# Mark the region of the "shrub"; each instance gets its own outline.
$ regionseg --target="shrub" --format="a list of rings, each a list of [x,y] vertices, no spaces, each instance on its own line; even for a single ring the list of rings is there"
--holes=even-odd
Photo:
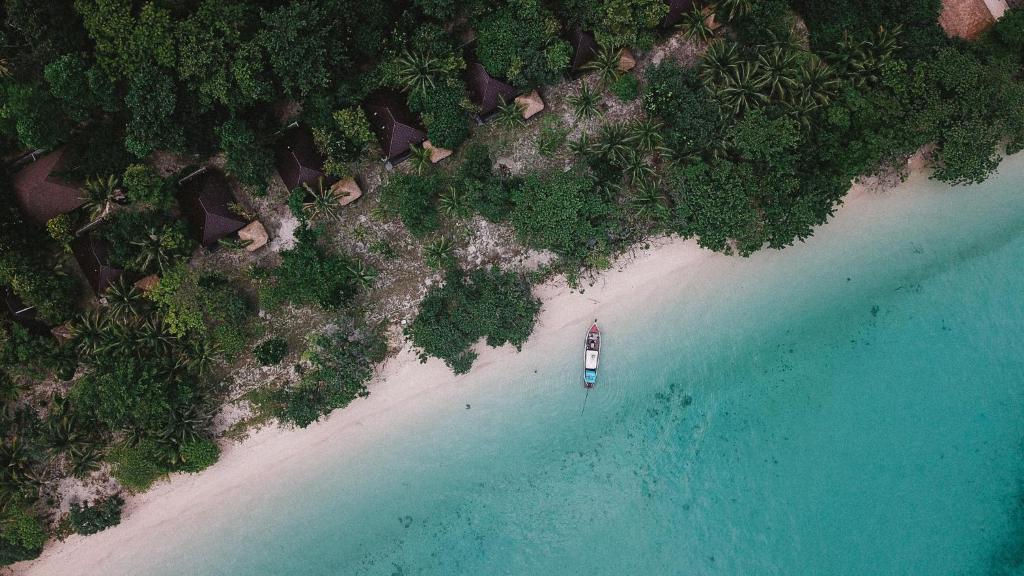
[[[110,263],[120,268],[146,274],[153,272],[158,268],[168,268],[177,263],[187,260],[195,247],[195,243],[188,231],[187,223],[180,220],[169,221],[165,213],[155,210],[144,211],[114,211],[100,229],[100,235],[108,242]]]
[[[533,296],[530,284],[522,275],[494,268],[479,269],[467,274],[455,268],[449,269],[444,286],[434,286],[422,302],[416,318],[406,329],[406,334],[420,351],[419,356],[424,363],[430,355],[441,359],[457,374],[468,372],[477,355],[470,348],[483,337],[489,346],[495,347],[510,343],[519,349],[532,331],[536,316],[540,309],[540,301]]]
[[[162,314],[165,322],[171,333],[181,337],[209,337],[220,350],[230,357],[241,351],[247,343],[249,332],[248,320],[251,313],[251,306],[242,294],[232,286],[228,280],[216,274],[205,273],[182,264],[165,271],[156,287],[145,294],[153,301]]]
[[[611,84],[609,88],[614,95],[621,101],[628,102],[635,100],[639,94],[639,82],[635,75],[627,74],[622,74],[616,81]]]
[[[296,305],[315,304],[327,309],[339,308],[356,294],[358,285],[353,271],[356,267],[356,261],[343,255],[328,254],[315,243],[315,235],[307,230],[301,234],[296,247],[281,253],[282,263],[271,271],[260,291],[261,305],[266,308],[274,308],[285,303]]]
[[[545,176],[535,175],[528,176],[513,192],[515,207],[510,217],[518,238],[525,244],[540,249],[548,249],[565,256],[582,256],[586,251],[588,242],[594,240],[599,233],[595,223],[608,213],[607,208],[593,189],[593,182],[587,177],[578,174],[560,172]]]
[[[464,99],[464,86],[460,80],[451,79],[430,89],[412,93],[409,98],[410,109],[421,114],[431,143],[436,146],[449,149],[456,149],[469,135],[469,117],[463,103]]]
[[[240,183],[262,192],[266,188],[267,182],[274,170],[273,159],[273,153],[258,137],[256,133],[243,121],[238,119],[229,119],[217,129],[220,149],[226,153],[226,161],[225,168],[227,173],[237,178]]]
[[[438,193],[443,187],[440,177],[433,175],[416,175],[396,174],[381,189],[381,202],[387,210],[398,213],[402,221],[413,235],[422,237],[438,229],[440,225],[437,206]]]
[[[191,473],[197,473],[216,463],[220,455],[220,448],[214,441],[205,438],[201,438],[187,443],[182,446],[180,450],[181,463],[177,468],[178,470]]]
[[[47,533],[43,524],[18,505],[8,505],[0,518],[0,565],[4,565],[19,561],[37,558],[47,538]]]
[[[124,502],[120,495],[116,494],[91,503],[87,502],[84,506],[73,502],[70,507],[69,517],[70,525],[75,532],[82,535],[94,534],[119,524],[121,520],[121,513]]]
[[[284,359],[288,352],[288,347],[287,342],[284,338],[278,337],[273,337],[254,347],[254,354],[257,360],[261,365],[266,366],[278,364]]]
[[[111,474],[122,486],[134,492],[141,492],[146,490],[159,478],[167,473],[159,446],[154,440],[144,439],[133,445],[123,444],[111,450],[108,459],[112,463]]]
[[[65,252],[71,252],[70,244],[74,239],[74,230],[71,216],[68,214],[61,214],[48,220],[46,226],[49,236],[60,245]]]
[[[157,206],[166,206],[171,201],[170,189],[151,167],[140,164],[132,164],[125,169],[122,179],[122,183],[125,189],[126,195],[133,202],[147,203]]]
[[[334,111],[326,126],[315,126],[312,131],[316,145],[325,156],[324,170],[328,174],[341,177],[349,174],[347,164],[358,160],[365,155],[373,139],[369,124],[364,113],[357,106]]]
[[[539,0],[510,0],[477,22],[477,57],[490,74],[500,77],[521,88],[555,83],[569,64],[572,50],[567,42],[559,38],[560,24]]]

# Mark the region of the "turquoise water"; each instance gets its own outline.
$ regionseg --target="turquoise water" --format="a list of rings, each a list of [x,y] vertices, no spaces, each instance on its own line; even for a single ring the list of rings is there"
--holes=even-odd
[[[1024,574],[1024,194],[1024,159],[1014,158],[986,185],[951,191],[931,182],[917,182],[927,200],[904,200],[897,191],[825,229],[807,245],[721,264],[705,276],[681,278],[678,291],[639,314],[611,315],[606,324],[601,379],[582,413],[578,350],[581,334],[566,334],[565,355],[511,357],[499,381],[454,383],[451,402],[423,421],[399,423],[370,450],[344,455],[344,437],[318,461],[294,464],[306,471],[237,497],[225,494],[224,510],[202,514],[155,549],[127,551],[111,573],[143,574],[562,575]]]

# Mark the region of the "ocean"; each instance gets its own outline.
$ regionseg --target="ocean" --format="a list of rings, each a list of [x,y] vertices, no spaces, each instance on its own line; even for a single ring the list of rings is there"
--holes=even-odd
[[[346,450],[344,436],[324,447],[321,458],[290,463],[297,470],[241,496],[225,493],[221,509],[194,511],[153,548],[127,550],[110,560],[110,574],[283,575],[990,575],[1024,574],[1024,157],[1018,154],[984,185],[952,189],[919,175],[895,190],[860,199],[804,244],[743,258],[721,258],[680,278],[672,290],[651,301],[628,303],[600,318],[605,337],[598,386],[586,396],[580,385],[582,333],[566,333],[564,350],[503,356],[503,365],[453,382],[450,400],[427,416],[392,423],[370,449]]]

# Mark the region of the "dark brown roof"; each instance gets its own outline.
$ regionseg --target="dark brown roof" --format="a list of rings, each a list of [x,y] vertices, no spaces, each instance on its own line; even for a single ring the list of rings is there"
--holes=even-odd
[[[24,214],[30,219],[40,224],[44,224],[50,219],[78,208],[83,202],[83,196],[79,188],[60,179],[59,173],[64,163],[64,149],[59,149],[27,165],[14,175],[12,181],[18,202]]]
[[[386,159],[391,160],[399,159],[408,153],[411,145],[422,143],[427,137],[415,115],[410,112],[406,105],[405,100],[401,95],[391,92],[379,92],[369,97],[364,106],[365,111],[371,128],[376,135],[380,143]]]
[[[315,145],[312,133],[307,126],[302,125],[287,130],[279,140],[275,152],[275,157],[277,170],[287,189],[292,190],[306,183],[314,183],[321,178],[329,179],[323,172],[324,158]]]
[[[215,244],[221,239],[236,232],[248,223],[230,210],[230,204],[235,202],[224,174],[218,170],[210,168],[186,181],[181,187],[178,193],[178,199],[182,212],[189,221],[199,242],[206,248]]]
[[[9,286],[2,290],[5,303],[6,310],[11,319],[34,334],[45,334],[49,332],[49,328],[39,319],[37,311],[35,307],[26,305],[23,301]]]
[[[472,102],[479,107],[479,117],[484,118],[495,112],[498,107],[504,103],[512,102],[519,91],[510,85],[491,76],[482,65],[476,62],[472,62],[467,65],[466,84]]]
[[[573,50],[573,54],[571,62],[571,67],[573,71],[578,71],[597,56],[598,46],[593,36],[589,33],[578,30],[571,30],[568,35],[569,42]]]
[[[661,27],[669,27],[674,26],[680,22],[685,14],[693,4],[693,0],[665,0],[664,3],[668,5],[669,9],[661,22]]]
[[[77,238],[72,244],[73,253],[83,273],[96,294],[101,294],[118,278],[122,275],[124,271],[109,264],[109,251],[106,242],[90,233]]]

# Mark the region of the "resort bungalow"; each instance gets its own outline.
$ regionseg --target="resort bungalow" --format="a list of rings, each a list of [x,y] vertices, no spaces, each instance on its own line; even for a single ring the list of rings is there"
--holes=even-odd
[[[477,62],[470,62],[467,67],[466,76],[466,85],[469,93],[470,99],[478,108],[476,120],[481,123],[490,118],[498,109],[503,104],[511,102],[520,92],[512,86],[491,76],[482,65]]]
[[[224,174],[218,170],[210,168],[190,178],[180,186],[178,199],[182,212],[188,220],[197,239],[204,248],[216,245],[219,240],[237,232],[249,223],[231,210],[231,204],[235,201]]]
[[[582,71],[585,65],[591,61],[597,56],[598,50],[598,45],[593,36],[589,33],[578,30],[569,31],[568,40],[572,48],[571,71],[574,74]]]
[[[375,134],[381,146],[384,161],[397,164],[409,154],[411,146],[420,144],[428,138],[415,115],[409,111],[402,96],[393,92],[378,92],[367,99],[364,108],[371,129]]]
[[[664,28],[670,28],[675,26],[681,22],[686,12],[690,10],[694,0],[665,0],[665,4],[670,8],[659,25]]]
[[[949,37],[957,37],[969,40],[975,39],[1002,17],[1008,8],[1007,0],[943,0],[939,23]]]
[[[320,178],[331,180],[323,173],[324,158],[317,148],[310,130],[307,126],[301,125],[287,129],[278,142],[275,152],[275,161],[277,170],[286,188],[290,191],[304,184],[314,185]]]
[[[44,226],[47,221],[59,215],[70,212],[82,205],[84,196],[78,187],[66,181],[59,175],[66,159],[64,149],[58,149],[25,166],[13,176],[12,183],[19,206],[27,218]]]
[[[96,294],[100,295],[115,281],[123,274],[124,271],[109,264],[109,249],[106,243],[98,237],[91,234],[85,234],[75,239],[72,244],[73,255],[87,280]]]

